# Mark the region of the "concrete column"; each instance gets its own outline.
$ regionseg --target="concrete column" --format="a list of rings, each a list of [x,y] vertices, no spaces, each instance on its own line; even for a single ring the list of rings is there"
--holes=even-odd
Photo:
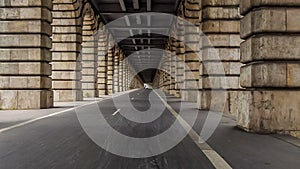
[[[0,109],[33,109],[48,108],[53,106],[53,93],[51,90],[51,66],[49,63],[51,60],[51,55],[50,51],[51,45],[51,41],[50,36],[52,35],[51,26],[52,19],[51,15],[52,5],[52,1],[8,1],[0,1],[0,26],[1,24],[0,35]]]
[[[300,70],[299,44],[300,40],[300,24],[299,20],[300,12],[300,1],[296,0],[282,1],[267,0],[263,1],[253,0],[246,0],[241,1],[240,8],[241,13],[244,17],[241,22],[241,37],[246,40],[241,45],[241,62],[247,64],[241,68],[241,85],[247,89],[239,94],[238,121],[238,126],[248,131],[267,133],[280,133],[289,134],[300,137],[300,92],[299,88],[300,84],[300,80],[299,76]]]
[[[98,49],[98,76],[97,74],[98,80],[97,79],[98,85],[98,90],[99,96],[106,95],[108,94],[107,91],[106,85],[107,81],[107,44],[108,46],[107,39],[108,41],[107,36],[105,31],[103,28],[99,30],[99,34]]]
[[[210,109],[214,111],[219,111],[236,116],[237,112],[237,95],[241,88],[239,83],[240,73],[240,67],[242,66],[239,55],[240,51],[240,45],[241,41],[239,33],[240,33],[240,25],[239,4],[239,0],[226,1],[203,0],[202,3],[202,18],[201,20],[202,30],[206,37],[203,41],[201,48],[202,52],[202,64],[200,65],[200,69],[203,89],[199,96],[201,97],[198,103],[200,108],[205,110]],[[216,94],[224,95],[225,89],[227,92],[226,100],[220,99],[225,97],[211,97],[211,90],[216,91]],[[224,68],[220,72],[219,66],[221,61]],[[225,81],[227,85],[221,85],[220,81]],[[205,43],[207,37],[210,43]],[[224,110],[224,107],[224,102],[226,102]]]
[[[108,94],[112,94],[113,92],[113,81],[114,65],[113,59],[114,57],[114,50],[113,43],[109,43],[108,49],[107,64],[107,86]]]
[[[200,49],[199,45],[200,41],[199,34],[199,20],[200,8],[199,1],[191,0],[186,0],[184,3],[184,19],[193,24],[195,25],[189,25],[185,24],[185,46],[186,44],[185,51],[185,56],[184,60],[185,62],[185,66],[189,69],[185,69],[184,78],[184,83],[182,91],[183,96],[181,97],[185,101],[189,101],[196,102],[197,100],[197,93],[199,89],[198,85],[199,75],[199,67],[200,63],[198,54]]]
[[[114,93],[120,92],[119,91],[119,64],[120,50],[117,46],[114,52],[114,74],[113,79]]]
[[[97,87],[98,87],[97,81],[98,55],[98,34],[95,34],[96,26],[96,21],[93,15],[92,11],[88,11],[85,15],[83,23],[83,33],[82,40],[83,38],[82,49],[82,81],[83,96],[86,98],[94,98],[99,96],[98,91]]]
[[[82,28],[80,24],[80,8],[81,4],[77,1],[73,4],[67,1],[53,0],[53,9],[52,13],[53,17],[53,23],[52,25],[53,29],[52,57],[52,76],[53,80],[52,87],[54,91],[54,101],[67,101],[82,100],[83,98],[82,88],[80,80],[82,79],[81,70],[81,56],[80,52],[82,48],[81,46],[82,38]]]

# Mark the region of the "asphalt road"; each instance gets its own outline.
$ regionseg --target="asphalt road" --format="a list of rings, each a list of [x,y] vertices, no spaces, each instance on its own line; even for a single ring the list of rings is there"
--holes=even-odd
[[[180,143],[165,153],[155,156],[147,158],[127,158],[115,155],[106,151],[95,144],[87,135],[82,128],[79,122],[75,110],[44,119],[13,129],[0,133],[0,169],[94,169],[203,169],[215,168],[212,163],[195,143],[191,136],[186,136]],[[207,142],[232,168],[243,169],[298,169],[300,165],[300,148],[270,135],[259,135],[246,133],[234,128],[234,121],[228,118],[224,117],[219,126],[213,135]],[[167,108],[160,117],[152,122],[143,124],[136,123],[128,120],[119,113],[114,114],[117,110],[111,98],[97,103],[106,121],[118,132],[131,137],[141,138],[145,138],[154,136],[164,132],[175,122],[176,119]],[[131,102],[137,110],[145,111],[151,106],[148,100],[150,90],[139,90],[130,93]],[[199,111],[196,123],[193,127],[194,131],[200,132],[208,113]],[[179,111],[181,103],[176,99],[168,96],[168,104],[172,106],[175,111]],[[91,105],[80,108],[81,113],[95,111]],[[159,102],[158,96],[156,101]]]

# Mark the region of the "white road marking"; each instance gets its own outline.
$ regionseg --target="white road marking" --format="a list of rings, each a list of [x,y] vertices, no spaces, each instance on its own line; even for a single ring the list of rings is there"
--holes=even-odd
[[[166,107],[171,113],[179,122],[182,126],[188,133],[191,138],[196,144],[198,147],[206,156],[214,166],[217,169],[232,169],[232,168],[222,157],[205,142],[203,140],[200,136],[177,112],[155,91],[154,91],[156,94],[164,104]]]
[[[115,116],[118,112],[119,114],[120,109],[117,110],[117,111],[112,114],[112,116]]]
[[[104,100],[111,99],[109,98],[105,98],[107,99],[100,100],[93,102],[89,103],[76,107],[75,107],[58,112],[54,113],[44,116],[40,117],[30,120],[14,125],[11,126],[6,128],[0,129],[0,133],[2,133],[19,127],[24,126],[28,124],[34,123],[35,122],[41,120],[58,115],[74,110],[78,108],[86,106],[92,104],[97,103]],[[122,94],[119,94],[121,95],[127,93],[133,92],[141,89],[134,89],[132,90],[122,92]],[[118,96],[120,95],[118,94],[114,94],[117,96]]]

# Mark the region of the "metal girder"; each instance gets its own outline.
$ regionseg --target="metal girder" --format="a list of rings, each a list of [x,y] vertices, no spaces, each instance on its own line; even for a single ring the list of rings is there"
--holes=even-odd
[[[152,8],[152,1],[151,0],[147,0],[147,11],[150,12]]]
[[[119,0],[119,1],[122,11],[126,11],[126,7],[124,1],[125,0]]]
[[[140,0],[133,0],[133,6],[135,10],[136,8],[136,10],[140,8],[139,1]]]

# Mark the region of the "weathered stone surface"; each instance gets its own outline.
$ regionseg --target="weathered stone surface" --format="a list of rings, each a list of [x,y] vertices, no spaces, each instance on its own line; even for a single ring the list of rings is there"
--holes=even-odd
[[[300,70],[300,64],[294,63],[261,63],[259,64],[255,64],[249,65],[242,67],[241,80],[241,86],[244,87],[250,87],[248,88],[255,87],[298,87],[300,84],[300,76],[299,78]]]
[[[241,21],[241,28],[242,26],[241,37],[245,38],[253,34],[256,34],[264,32],[287,32],[287,10],[283,8],[282,9],[268,8],[262,8],[260,9],[252,12],[245,16]]]
[[[42,6],[46,7],[50,9],[52,9],[52,1],[44,0],[37,1],[35,0],[25,0],[21,1],[11,0],[8,0],[4,1],[0,1],[0,7],[16,7],[33,6]]]
[[[51,75],[51,65],[47,63],[37,62],[10,62],[4,63],[6,62],[1,62],[0,65],[0,76],[1,74],[4,75]]]
[[[1,48],[0,51],[0,61],[43,61],[50,62],[51,60],[51,53],[49,50],[40,48]]]
[[[43,33],[51,36],[52,34],[52,30],[51,25],[47,22],[38,20],[32,21],[34,20],[17,20],[13,21],[1,21],[0,24],[0,33],[39,33]]]
[[[83,48],[80,47],[82,46],[78,44],[73,42],[72,43],[70,42],[65,42],[61,43],[61,42],[59,43],[53,43],[53,45],[52,50],[55,51],[60,51],[65,52],[63,51],[69,52],[67,51],[75,52],[79,51]]]
[[[203,88],[206,89],[240,89],[239,77],[232,76],[224,76],[226,77],[218,76],[212,76],[208,77],[204,77],[202,78],[203,84]]]
[[[221,7],[226,6],[234,6],[234,5],[238,6],[240,2],[240,0],[229,0],[231,1],[225,0],[203,0],[202,3],[202,5],[203,7],[208,6],[223,6]]]
[[[204,9],[203,10],[203,19],[207,20],[212,19],[239,19],[240,17],[239,11],[238,8],[233,6],[234,7],[208,7]]]
[[[0,34],[0,47],[25,47],[23,48],[30,47],[42,47],[50,49],[52,44],[50,37],[45,35],[31,34],[8,34],[10,35],[4,34]]]
[[[55,94],[54,101],[60,101],[60,102],[64,101],[68,102],[69,101],[75,101],[82,100],[83,98],[83,94],[81,89],[79,90],[75,90],[76,89],[72,90],[54,90],[54,96]]]
[[[3,109],[12,109],[10,110],[19,109],[33,109],[48,108],[53,106],[53,93],[52,91],[42,90],[0,90],[0,108]]]
[[[240,67],[243,65],[239,62],[203,62],[202,66],[199,67],[204,71],[202,71],[202,75],[237,75],[239,76],[240,74]]]
[[[208,34],[207,37],[210,42],[210,44],[205,43],[203,47],[208,47],[212,46],[217,47],[229,47],[227,46],[235,47],[239,47],[241,42],[240,35],[236,34]]]
[[[243,15],[250,11],[252,8],[257,7],[255,8],[262,6],[284,6],[290,7],[299,6],[300,4],[300,2],[297,0],[287,0],[283,1],[279,0],[241,0],[240,3],[240,11]]]
[[[300,36],[294,35],[283,35],[279,36],[275,35],[274,36],[270,35],[261,35],[259,36],[255,36],[248,39],[244,42],[241,45],[241,61],[242,63],[246,63],[251,61],[270,60],[274,60],[278,59],[293,60],[297,59],[300,55],[300,50],[298,47],[300,44]]]
[[[0,18],[3,19],[9,19],[14,20],[12,19],[18,20],[22,19],[31,20],[45,20],[50,23],[52,22],[51,10],[50,12],[50,10],[46,8],[36,7],[26,7],[24,8],[20,7],[22,8],[0,8]]]
[[[71,71],[53,71],[52,74],[52,78],[58,80],[67,80],[65,79],[74,80],[81,80],[82,78],[82,74],[81,72]]]
[[[25,77],[19,76],[0,76],[0,89],[42,89],[46,88],[50,89],[51,87],[51,82],[52,82],[51,78],[47,77],[33,76],[23,76]]]
[[[260,64],[256,64],[248,65],[244,67],[242,67],[241,72],[242,70],[241,77],[241,86],[244,87],[286,87],[287,85],[287,65],[284,63],[264,63]]]
[[[193,102],[197,102],[197,90],[181,90],[181,95],[183,100],[186,101]]]
[[[203,48],[201,54],[202,60],[207,61],[239,61],[240,59],[240,49],[238,48]]]
[[[239,97],[238,120],[237,124],[241,127],[247,130],[257,132],[265,133],[280,132],[288,134],[292,131],[300,131],[300,117],[299,96],[299,91],[275,90],[265,91],[244,91],[239,93]]]
[[[53,62],[52,65],[52,70],[67,70],[72,71],[81,70],[81,63],[79,62]]]
[[[57,62],[66,61],[70,61],[81,62],[82,60],[81,55],[80,53],[75,51],[73,52],[64,52],[52,51],[52,59],[54,62],[59,61]]]
[[[82,87],[82,83],[79,81],[53,81],[52,84],[54,90],[57,89],[62,89],[66,90],[67,89],[80,90]]]
[[[287,11],[287,31],[290,32],[300,32],[299,27],[300,29],[300,21],[299,23],[300,17],[300,10],[297,8],[293,9],[289,9],[285,10]]]

